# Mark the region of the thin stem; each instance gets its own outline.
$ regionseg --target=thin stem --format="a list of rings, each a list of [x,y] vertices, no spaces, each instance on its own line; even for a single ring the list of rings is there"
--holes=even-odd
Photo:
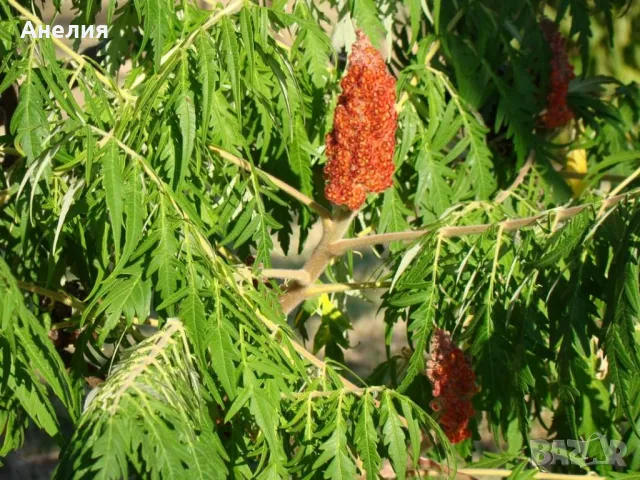
[[[218,154],[223,158],[233,164],[240,167],[249,172],[254,171],[258,172],[262,177],[266,178],[278,188],[308,207],[325,220],[331,219],[331,214],[326,208],[285,182],[262,170],[254,166],[250,163],[226,151],[210,145],[209,149]]]
[[[316,398],[329,397],[339,392],[360,396],[374,392],[382,392],[388,389],[384,386],[376,386],[372,387],[357,387],[353,388],[345,387],[340,390],[316,391],[307,392],[281,393],[281,399],[300,398],[307,396],[311,398]]]
[[[35,294],[49,298],[57,302],[74,308],[81,311],[85,308],[84,304],[73,297],[73,296],[41,287],[37,285],[21,281],[17,281],[18,288],[25,291],[28,291]]]
[[[557,172],[561,176],[568,179],[580,179],[580,180],[588,178],[592,174],[588,173],[572,172],[562,170]],[[601,181],[620,182],[625,181],[628,177],[623,175],[605,174],[600,176],[596,174],[596,175]]]
[[[615,198],[616,194],[623,190],[624,188],[637,178],[640,174],[640,166],[630,175],[623,181],[611,192],[607,200]],[[601,216],[603,213],[605,208],[604,201],[598,212],[598,216]]]
[[[326,363],[318,358],[310,352],[302,345],[292,340],[291,344],[294,349],[300,356],[304,358],[321,371],[327,368]],[[265,317],[258,311],[257,315],[270,331],[278,336],[282,335],[282,330],[272,321]],[[357,391],[359,387],[342,376],[339,376],[340,380],[345,388],[353,391]]]
[[[633,181],[640,175],[640,167],[637,169],[616,187],[609,195],[613,196],[617,194]]]
[[[327,367],[326,363],[318,358],[310,352],[302,345],[294,341],[290,342],[294,349],[300,356],[304,358],[321,372],[325,371]],[[281,335],[281,331],[276,324],[265,317],[259,312],[257,312],[259,317],[267,327],[270,330],[277,335]],[[341,375],[337,375],[343,386],[347,391],[356,392],[361,389]],[[404,427],[408,427],[408,422],[403,416],[399,416],[400,421]],[[374,404],[378,409],[380,406],[380,402],[376,399],[374,399]],[[371,389],[380,387],[368,387]]]
[[[309,277],[308,273],[304,270],[290,269],[263,269],[261,272],[262,276],[269,278],[289,279],[296,280],[303,282],[309,282]]]
[[[373,289],[379,289],[388,288],[392,285],[390,281],[379,281],[377,282],[366,282],[344,283],[338,283],[319,285],[311,285],[305,289],[305,297],[307,298],[328,293],[333,293],[358,290]]]
[[[535,157],[534,151],[532,150],[529,155],[525,163],[520,170],[516,178],[507,190],[502,191],[496,198],[496,203],[499,204],[505,201],[518,186],[523,182],[530,170],[533,165]]]
[[[525,163],[520,170],[517,177],[508,189],[504,190],[496,197],[495,202],[499,204],[505,201],[516,189],[524,180],[534,164],[535,157],[535,153],[532,149]],[[622,182],[621,185],[611,192],[612,196],[618,193],[634,179],[640,173],[638,170],[628,177],[619,175],[606,174],[599,177],[603,180],[614,182]],[[589,173],[571,172],[562,170],[557,172],[561,176],[568,179],[584,179],[588,177]]]
[[[86,309],[86,305],[71,295],[44,288],[37,285],[22,281],[16,281],[17,285],[19,289],[49,298],[59,303],[72,307],[79,311],[83,311]],[[70,321],[59,322],[52,325],[50,329],[57,330],[77,326],[80,320],[68,320]],[[139,318],[134,316],[133,319],[133,324],[147,324],[157,328],[159,323],[156,319],[148,318],[141,322]]]

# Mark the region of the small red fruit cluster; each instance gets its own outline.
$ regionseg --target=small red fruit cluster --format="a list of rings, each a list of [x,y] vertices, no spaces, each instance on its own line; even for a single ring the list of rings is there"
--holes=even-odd
[[[324,175],[326,180],[325,195],[328,200],[338,205],[345,205],[352,210],[357,210],[362,206],[368,192],[381,192],[392,186],[394,169],[393,157],[395,146],[395,136],[397,125],[395,78],[390,74],[380,53],[372,45],[364,32],[357,31],[357,40],[353,45],[349,60],[349,67],[346,75],[341,82],[342,91],[335,111],[333,129],[326,137],[326,152],[328,160],[324,170]]]
[[[550,20],[544,17],[539,24],[552,53],[550,83],[550,91],[547,97],[547,111],[543,117],[543,122],[547,128],[557,128],[565,125],[575,116],[567,104],[568,89],[570,81],[575,77],[573,67],[569,62],[564,40],[561,34],[557,31],[557,26]]]
[[[430,347],[430,358],[427,364],[426,374],[433,386],[432,393],[435,398],[431,403],[431,409],[440,412],[439,423],[450,442],[456,444],[472,436],[468,426],[469,420],[475,413],[470,399],[477,393],[478,389],[475,382],[475,376],[469,361],[461,350],[452,341],[449,333],[441,329],[436,329],[433,335]]]

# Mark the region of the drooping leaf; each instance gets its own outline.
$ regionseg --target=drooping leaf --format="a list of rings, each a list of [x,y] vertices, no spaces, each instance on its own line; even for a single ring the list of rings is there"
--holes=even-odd
[[[101,158],[103,182],[110,221],[112,226],[113,238],[114,242],[113,245],[117,261],[120,256],[122,222],[123,224],[124,196],[125,187],[124,183],[122,159],[119,153],[118,145],[115,140],[110,140],[104,148],[104,152]]]
[[[360,402],[358,419],[355,432],[355,441],[358,452],[362,459],[364,468],[367,474],[367,478],[377,478],[381,463],[381,459],[377,451],[378,435],[374,421],[374,414],[375,408],[372,397],[364,394]]]

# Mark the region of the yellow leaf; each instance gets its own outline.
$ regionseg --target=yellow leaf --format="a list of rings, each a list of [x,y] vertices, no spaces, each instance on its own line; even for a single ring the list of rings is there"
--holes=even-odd
[[[321,295],[320,299],[321,311],[323,317],[327,317],[334,321],[340,318],[341,314],[332,301],[329,295],[325,293]]]
[[[585,149],[578,149],[570,152],[567,156],[566,164],[565,168],[567,172],[573,173],[586,174],[587,172],[587,157]],[[565,180],[572,190],[575,197],[579,196],[586,187],[586,185],[582,179],[574,178],[569,178]]]

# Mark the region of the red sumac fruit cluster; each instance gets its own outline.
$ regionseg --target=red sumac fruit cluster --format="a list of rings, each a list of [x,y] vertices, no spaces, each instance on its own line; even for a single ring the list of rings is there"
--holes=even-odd
[[[567,103],[568,90],[570,81],[575,77],[573,67],[569,62],[564,39],[558,31],[556,26],[551,20],[544,18],[541,22],[540,26],[544,36],[552,52],[550,82],[550,90],[547,96],[547,110],[543,117],[544,125],[548,128],[557,128],[565,125],[575,116]]]
[[[338,205],[344,205],[353,210],[359,209],[365,201],[368,192],[381,192],[392,186],[394,169],[393,157],[395,146],[395,136],[397,125],[397,113],[395,109],[396,93],[396,80],[389,72],[381,55],[371,44],[368,38],[362,31],[357,31],[357,40],[352,47],[347,73],[341,83],[342,91],[335,111],[333,129],[326,137],[326,153],[328,160],[324,170],[326,180],[325,195],[328,200]]]

